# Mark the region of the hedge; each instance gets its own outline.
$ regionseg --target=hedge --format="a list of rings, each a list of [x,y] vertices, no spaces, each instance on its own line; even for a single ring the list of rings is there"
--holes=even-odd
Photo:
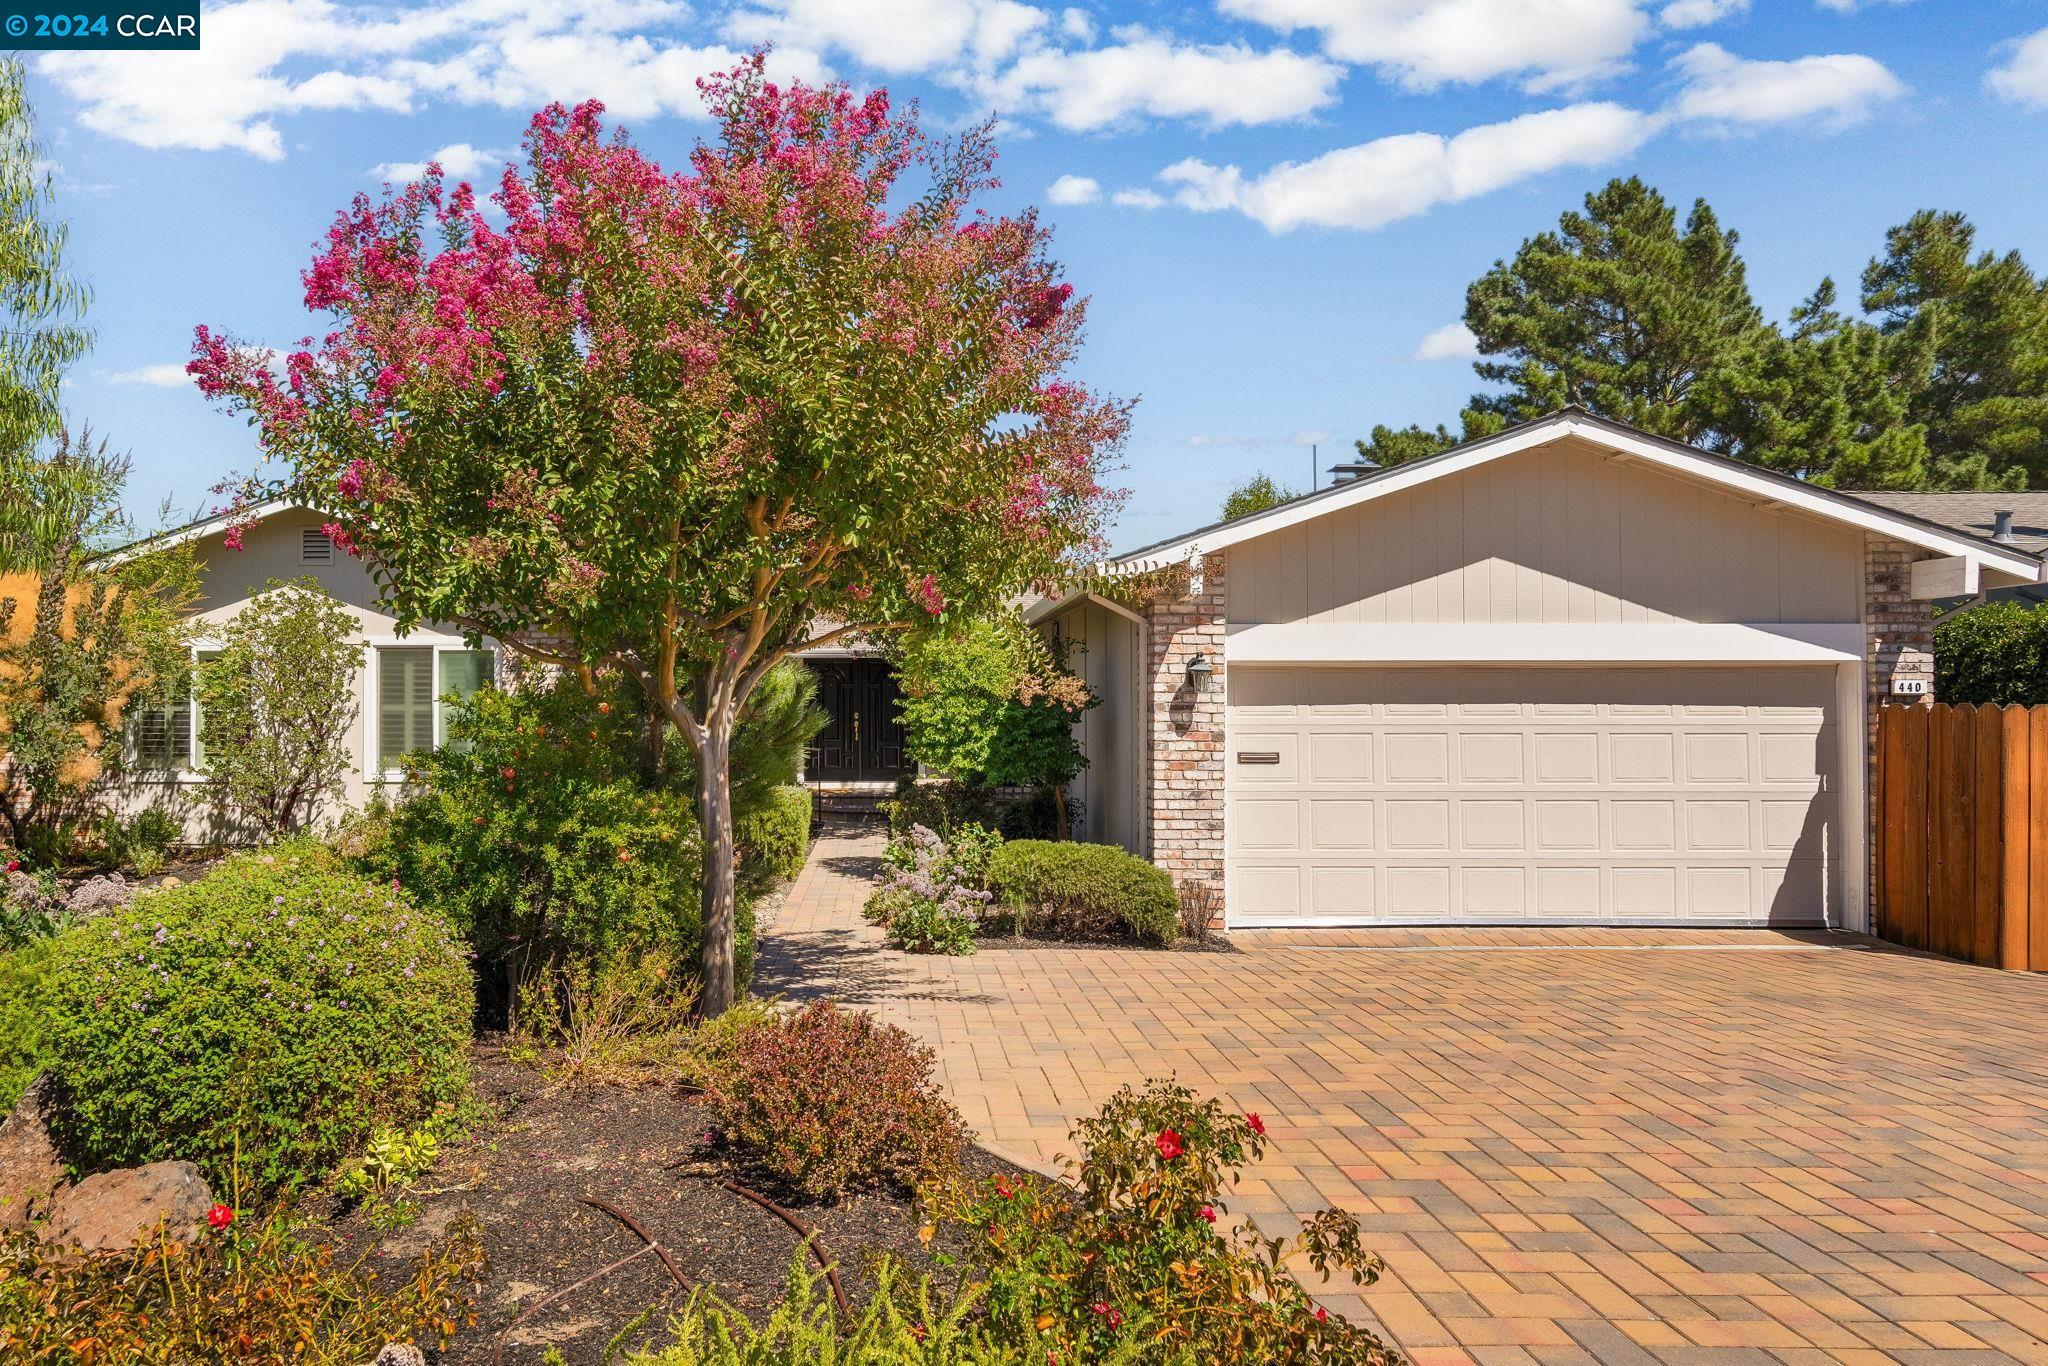
[[[987,880],[996,902],[1019,916],[1025,929],[1065,934],[1125,933],[1157,943],[1172,943],[1178,930],[1178,900],[1171,878],[1148,862],[1112,845],[1015,839],[997,848],[989,860]]]
[[[778,879],[793,879],[801,872],[807,857],[814,799],[809,789],[796,784],[776,787],[758,808],[735,816],[735,839],[739,849],[742,875],[750,881],[766,882]]]

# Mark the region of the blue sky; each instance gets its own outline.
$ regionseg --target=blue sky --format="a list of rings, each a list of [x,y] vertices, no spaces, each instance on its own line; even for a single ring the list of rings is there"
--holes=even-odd
[[[491,176],[537,105],[600,97],[657,157],[678,165],[703,129],[691,81],[757,41],[774,41],[780,70],[916,95],[934,125],[1000,118],[1004,206],[1041,205],[1076,288],[1093,297],[1085,380],[1141,400],[1122,482],[1133,491],[1115,539],[1138,544],[1211,519],[1230,485],[1259,468],[1300,486],[1315,442],[1327,467],[1375,422],[1451,421],[1475,383],[1455,327],[1467,282],[1612,174],[1639,174],[1682,205],[1703,195],[1742,236],[1757,297],[1776,318],[1831,272],[1848,290],[1887,228],[1920,207],[1962,209],[1979,224],[1981,244],[2048,260],[2048,4],[2040,0],[1245,0],[1067,5],[1003,0],[454,0],[416,6],[338,5],[319,0],[241,0],[206,8],[199,54],[85,53],[32,57],[32,93],[102,340],[67,386],[70,409],[137,457],[132,506],[198,508],[209,485],[257,456],[245,427],[205,405],[178,373],[197,322],[284,344],[311,329],[297,283],[313,241],[350,196],[439,152],[455,171]]]

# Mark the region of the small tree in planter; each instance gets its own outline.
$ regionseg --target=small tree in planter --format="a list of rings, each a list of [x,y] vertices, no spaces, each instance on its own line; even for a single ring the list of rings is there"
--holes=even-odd
[[[543,110],[526,136],[527,172],[509,168],[496,195],[502,230],[436,169],[379,204],[359,197],[305,276],[307,307],[339,318],[323,344],[292,354],[280,380],[262,355],[200,329],[192,369],[203,392],[249,410],[304,496],[334,510],[334,537],[367,559],[401,622],[454,621],[545,661],[627,674],[697,754],[703,835],[704,1011],[718,1014],[734,999],[731,736],[753,690],[780,659],[849,636],[910,632],[989,612],[1024,587],[1056,578],[1095,545],[1106,503],[1097,476],[1126,429],[1127,409],[1062,378],[1080,343],[1082,309],[1046,254],[1047,235],[1032,215],[992,219],[973,204],[994,182],[986,128],[941,145],[891,109],[886,94],[771,84],[759,56],[702,85],[720,134],[694,151],[689,174],[669,174],[600,123],[601,105]]]
[[[363,650],[349,639],[361,631],[356,618],[312,579],[272,580],[220,632],[222,648],[198,670],[200,740],[214,798],[223,816],[252,824],[268,837],[282,837],[300,830],[315,817],[323,800],[337,795],[349,769],[348,734],[357,713],[356,681]]]

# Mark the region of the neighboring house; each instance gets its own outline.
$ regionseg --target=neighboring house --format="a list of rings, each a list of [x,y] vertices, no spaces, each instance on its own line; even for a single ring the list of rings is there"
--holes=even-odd
[[[495,646],[471,650],[457,628],[418,628],[401,636],[394,618],[378,605],[377,587],[365,565],[340,551],[321,530],[322,516],[301,504],[278,500],[246,510],[239,518],[211,517],[122,549],[115,556],[128,557],[173,544],[192,544],[202,575],[194,653],[202,661],[220,642],[209,630],[233,618],[269,580],[314,579],[357,617],[364,660],[357,682],[357,716],[347,739],[350,762],[341,800],[353,809],[402,779],[398,758],[408,751],[436,747],[446,736],[447,695],[465,695],[495,682],[502,660]],[[232,835],[212,828],[203,804],[187,800],[206,779],[197,708],[189,703],[140,711],[130,718],[127,741],[131,776],[117,796],[122,808],[162,805],[183,815],[193,838]],[[244,527],[240,551],[228,547],[228,533],[237,522]]]
[[[1967,492],[1945,493],[1885,491],[1858,495],[1868,501],[1959,531],[2015,547],[2037,556],[2048,552],[2048,492]],[[1989,601],[2017,600],[2032,608],[2048,601],[2048,583],[1986,589],[1979,595],[1961,595],[1941,601],[1942,608],[1965,605],[1978,596]]]
[[[1211,884],[1231,926],[1556,923],[1868,925],[1867,741],[1877,701],[1930,692],[1932,599],[2042,582],[2044,564],[2034,552],[1869,499],[1828,491],[1569,409],[1534,423],[1129,553],[1100,567],[1135,610],[1084,592],[1033,611],[1086,643],[1085,664],[1104,703],[1087,717],[1089,809],[1130,826],[1115,837],[1184,881]]]

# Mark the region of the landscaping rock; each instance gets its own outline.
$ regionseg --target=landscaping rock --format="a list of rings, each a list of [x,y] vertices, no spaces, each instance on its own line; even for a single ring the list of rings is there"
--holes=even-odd
[[[20,1232],[48,1211],[52,1199],[65,1184],[62,1158],[47,1128],[50,1083],[46,1075],[38,1075],[24,1092],[13,1111],[0,1124],[0,1233]]]
[[[153,1236],[161,1222],[172,1241],[193,1242],[205,1233],[207,1212],[214,1202],[213,1194],[195,1164],[183,1161],[164,1161],[92,1176],[58,1195],[41,1236],[45,1243],[73,1246],[89,1252],[127,1249]]]
[[[378,1354],[370,1366],[426,1366],[426,1359],[422,1351],[418,1346],[408,1343],[394,1343],[386,1345]]]
[[[79,884],[65,898],[65,908],[74,916],[85,917],[124,907],[133,900],[134,891],[120,873],[93,876]]]

